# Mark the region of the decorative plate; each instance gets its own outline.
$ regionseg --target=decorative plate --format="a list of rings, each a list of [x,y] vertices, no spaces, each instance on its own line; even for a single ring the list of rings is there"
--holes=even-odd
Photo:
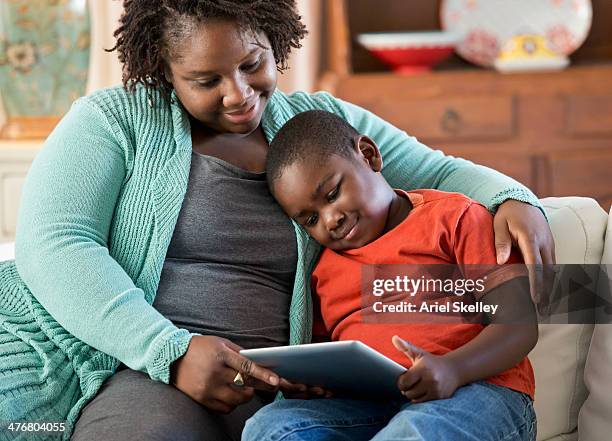
[[[592,6],[590,0],[442,0],[440,14],[442,28],[460,34],[460,41],[456,48],[457,53],[467,60],[478,65],[489,67],[493,65],[505,43],[514,36],[527,34],[544,36],[547,46],[553,51],[562,55],[568,55],[577,50],[587,37],[592,21]]]

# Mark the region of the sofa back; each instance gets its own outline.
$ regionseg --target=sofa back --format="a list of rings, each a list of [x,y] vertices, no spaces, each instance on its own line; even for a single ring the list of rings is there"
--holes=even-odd
[[[609,441],[612,437],[612,376],[610,372],[612,365],[612,324],[596,324],[594,330],[585,368],[585,383],[589,394],[579,414],[578,429],[580,440],[585,441]],[[607,278],[600,279],[601,284],[606,283],[612,285],[612,222],[609,217],[602,261],[607,270]],[[612,293],[612,286],[609,286],[607,292]],[[605,287],[601,286],[602,293]],[[609,214],[612,215],[612,208]]]
[[[594,326],[590,324],[541,324],[539,328],[539,342],[529,356],[534,368],[536,383],[535,407],[538,420],[538,440],[551,440],[563,435],[564,440],[577,439],[578,414],[589,393],[584,381],[584,370]],[[548,214],[556,246],[556,263],[600,264],[603,251],[605,231],[608,217],[594,199],[575,197],[545,198],[542,202]]]

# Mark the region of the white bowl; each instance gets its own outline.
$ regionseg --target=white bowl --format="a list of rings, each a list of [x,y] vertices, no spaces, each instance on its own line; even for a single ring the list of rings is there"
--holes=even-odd
[[[459,34],[449,31],[427,31],[423,32],[390,32],[370,33],[358,34],[357,41],[364,46],[369,49],[416,47],[447,46],[455,47],[459,40]]]

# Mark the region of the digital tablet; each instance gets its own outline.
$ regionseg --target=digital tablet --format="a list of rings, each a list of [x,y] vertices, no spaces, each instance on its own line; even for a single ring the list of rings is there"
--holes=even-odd
[[[386,399],[399,399],[403,398],[397,386],[397,378],[407,369],[359,341],[338,341],[331,342],[242,350],[239,352],[259,365],[270,369],[291,382],[323,387],[330,390],[337,396],[347,396]]]

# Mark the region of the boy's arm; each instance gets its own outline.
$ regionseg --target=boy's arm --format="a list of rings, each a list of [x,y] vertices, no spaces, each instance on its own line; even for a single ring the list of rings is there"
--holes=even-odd
[[[462,385],[496,375],[518,364],[537,343],[538,332],[534,307],[529,294],[528,283],[524,270],[520,270],[518,265],[497,267],[492,227],[492,217],[484,207],[475,203],[469,203],[457,222],[452,238],[452,251],[466,278],[471,279],[481,278],[484,265],[488,265],[486,276],[495,281],[494,286],[486,286],[490,290],[482,297],[481,302],[498,306],[497,314],[489,316],[491,323],[471,340],[460,347],[443,355],[435,355],[422,350],[399,338],[394,338],[393,342],[397,349],[405,353],[412,361],[412,367],[398,379],[398,386],[404,395],[415,403],[435,399],[448,398]],[[511,324],[507,313],[518,310],[526,311],[519,324]],[[512,257],[515,262],[520,261],[516,253]]]
[[[486,378],[500,373],[518,364],[531,350],[538,341],[538,328],[534,305],[530,297],[529,282],[522,265],[496,265],[495,248],[491,225],[492,218],[485,208],[473,202],[465,211],[458,222],[454,235],[454,250],[456,261],[464,265],[464,273],[482,273],[483,269],[493,271],[487,271],[488,281],[496,279],[501,281],[498,285],[493,287],[480,299],[483,303],[497,307],[496,313],[487,316],[489,323],[476,337],[461,347],[445,355],[456,368],[461,385]],[[514,252],[510,261],[521,263],[520,256]]]
[[[461,386],[499,374],[516,365],[528,354],[537,342],[538,330],[537,324],[527,325],[492,324],[487,326],[473,339],[459,348],[444,355],[438,356],[425,352],[408,344],[404,341],[394,341],[395,346],[413,360],[413,366],[398,379],[398,386],[404,395],[415,402],[448,398]]]
[[[490,324],[479,335],[463,346],[445,355],[455,368],[457,373],[460,386],[496,375],[518,364],[533,348],[537,342],[538,336],[538,324],[527,325]]]
[[[476,337],[461,347],[445,355],[455,367],[461,385],[484,379],[502,372],[518,364],[536,345],[538,337],[538,327],[534,307],[529,294],[529,283],[527,277],[519,277],[509,281],[487,294],[482,299],[483,303],[498,306],[498,313],[490,316],[491,324],[487,325]],[[510,317],[509,311],[520,311],[524,313],[520,324],[516,324],[516,317]]]

